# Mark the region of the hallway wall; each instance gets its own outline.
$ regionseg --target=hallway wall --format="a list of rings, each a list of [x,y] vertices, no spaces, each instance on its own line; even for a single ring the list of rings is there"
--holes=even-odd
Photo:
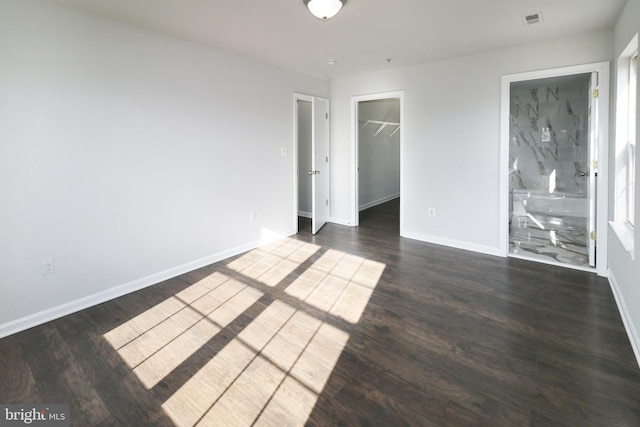
[[[312,178],[308,173],[312,168],[312,102],[298,100],[297,104],[298,108],[298,214],[305,217],[311,217],[312,211]]]

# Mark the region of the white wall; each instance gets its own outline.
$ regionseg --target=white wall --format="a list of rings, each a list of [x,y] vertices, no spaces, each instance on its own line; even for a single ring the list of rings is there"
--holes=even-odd
[[[608,60],[612,58],[613,42],[612,31],[600,31],[577,36],[487,52],[417,66],[331,80],[331,95],[333,116],[332,135],[331,217],[340,222],[353,223],[354,199],[352,166],[354,162],[351,146],[352,126],[350,113],[352,96],[404,90],[404,109],[402,158],[402,204],[401,233],[405,236],[493,254],[499,254],[500,166],[500,83],[502,75],[520,72]],[[436,208],[436,217],[428,217],[430,207]]]
[[[293,92],[299,92],[328,97],[328,82],[297,75],[226,53],[39,0],[0,0],[0,290],[0,337],[7,334],[252,247],[270,232],[289,234],[294,232],[294,158],[280,156],[281,145],[293,153]],[[44,276],[40,274],[42,258],[55,257],[55,274]],[[249,222],[249,211],[256,211],[257,221]]]
[[[638,248],[640,248],[640,235],[637,225],[634,235],[635,258],[633,259],[625,250],[614,233],[609,233],[609,254],[610,280],[637,359],[640,365],[640,258]],[[640,0],[628,0],[615,28],[615,57],[617,59],[636,33],[640,32]],[[640,192],[636,188],[635,198],[636,214],[635,223],[640,225]],[[610,183],[613,187],[615,168],[611,167]],[[640,182],[640,168],[636,167],[636,182]],[[611,217],[613,218],[614,199],[610,201],[610,209]],[[610,162],[613,166],[615,150],[611,150]],[[640,124],[640,114],[638,114],[636,125]],[[636,141],[640,133],[636,128]],[[611,138],[612,146],[616,138]],[[611,190],[609,194],[616,194]]]
[[[367,120],[400,123],[400,100],[393,98],[368,101],[362,101],[358,103],[358,115],[359,119],[358,136],[359,173],[358,178],[358,203],[360,211],[392,199],[398,197],[400,192],[400,130],[395,126],[388,126],[384,128],[376,135],[380,125],[372,124],[364,126]]]

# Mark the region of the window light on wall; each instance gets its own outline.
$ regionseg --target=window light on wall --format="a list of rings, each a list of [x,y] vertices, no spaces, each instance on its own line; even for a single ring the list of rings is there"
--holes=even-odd
[[[627,222],[633,227],[635,223],[635,196],[636,148],[636,138],[637,98],[637,73],[638,51],[636,50],[635,54],[629,59],[628,102],[628,117],[627,121],[628,125],[627,133],[628,165],[628,173]]]
[[[617,61],[617,88],[615,155],[615,168],[614,183],[615,187],[614,218],[610,223],[612,229],[625,249],[633,259],[635,255],[634,246],[636,203],[636,164],[637,108],[638,96],[637,79],[638,35],[636,34],[629,44],[624,50]]]

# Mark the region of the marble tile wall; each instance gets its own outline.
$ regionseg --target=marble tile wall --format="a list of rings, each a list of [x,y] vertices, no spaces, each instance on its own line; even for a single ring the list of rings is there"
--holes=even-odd
[[[512,83],[510,95],[510,152],[512,216],[510,223],[510,253],[528,258],[586,267],[589,263],[587,245],[587,195],[589,156],[589,116],[590,74]]]
[[[513,170],[513,184],[515,190],[523,189],[540,194],[549,194],[550,180],[556,184],[550,186],[556,193],[565,194],[575,197],[586,197],[588,179],[581,175],[587,171],[589,157],[588,138],[589,121],[588,116],[589,74],[577,76],[561,77],[555,79],[513,83],[511,88],[510,113],[510,166]]]

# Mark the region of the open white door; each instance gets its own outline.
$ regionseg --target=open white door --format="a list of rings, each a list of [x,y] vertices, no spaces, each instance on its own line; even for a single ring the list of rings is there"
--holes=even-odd
[[[321,98],[314,97],[312,103],[313,118],[312,123],[312,170],[308,172],[312,177],[312,233],[316,234],[320,229],[328,221],[329,215],[329,100]]]
[[[596,215],[597,189],[598,159],[598,125],[599,121],[598,112],[598,100],[599,96],[598,75],[597,71],[591,73],[589,100],[589,155],[587,195],[588,199],[588,207],[587,226],[588,234],[587,238],[589,265],[595,268],[596,262],[596,244],[597,238]]]

